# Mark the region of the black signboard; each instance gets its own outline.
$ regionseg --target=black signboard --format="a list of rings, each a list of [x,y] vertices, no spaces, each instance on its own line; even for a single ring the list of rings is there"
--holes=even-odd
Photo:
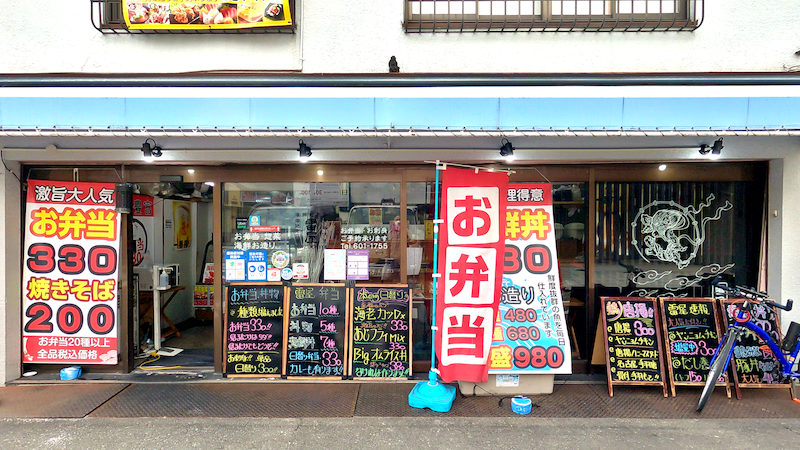
[[[715,300],[707,298],[660,298],[663,325],[665,330],[669,372],[672,383],[671,392],[675,397],[675,385],[704,385],[708,374],[711,359],[719,343],[720,329],[717,319],[717,304]],[[723,374],[727,391],[730,397],[730,387],[728,383],[727,374]]]
[[[667,397],[667,391],[661,347],[661,324],[658,319],[657,302],[655,298],[621,297],[608,298],[604,297],[601,302],[602,306],[602,323],[605,339],[606,359],[609,395],[613,397],[613,385],[627,384],[632,385],[658,385],[662,387],[663,395]]]
[[[353,290],[353,308],[351,330],[350,371],[354,378],[406,378],[411,376],[411,289],[406,285],[358,285]]]
[[[224,308],[225,320],[225,344],[224,369],[226,376],[250,376],[265,377],[281,375],[283,350],[284,286],[279,283],[231,283],[225,290]]]
[[[346,344],[348,333],[348,314],[347,290],[344,284],[295,284],[289,288],[289,295],[286,307],[287,323],[286,368],[285,372],[288,377],[313,377],[340,378],[345,376]]]
[[[735,346],[731,364],[734,368],[735,380],[739,387],[784,387],[788,380],[781,374],[781,366],[779,361],[764,341],[753,332],[748,329],[744,328],[744,332],[740,337]],[[752,319],[780,346],[782,342],[782,336],[778,314],[774,308],[760,302],[750,300]],[[727,299],[722,301],[722,307],[728,324],[733,324],[736,304],[746,301],[742,299]]]

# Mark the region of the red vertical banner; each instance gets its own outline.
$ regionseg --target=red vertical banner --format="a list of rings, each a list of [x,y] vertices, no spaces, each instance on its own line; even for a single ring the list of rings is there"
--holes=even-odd
[[[505,223],[503,218],[506,208],[507,173],[479,171],[448,167],[442,173],[442,224],[439,235],[438,271],[436,321],[438,328],[435,345],[438,358],[440,376],[445,383],[457,380],[475,382],[488,381],[488,361],[501,290],[503,270],[502,266],[505,241]]]
[[[119,216],[115,210],[115,184],[65,182],[28,180],[25,228],[25,242],[23,258],[22,321],[23,363],[88,364],[116,364],[118,359],[117,332],[118,255],[120,230]]]

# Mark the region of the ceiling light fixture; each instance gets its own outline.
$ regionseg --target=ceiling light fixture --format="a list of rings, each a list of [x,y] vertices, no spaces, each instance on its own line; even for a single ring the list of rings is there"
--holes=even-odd
[[[667,165],[665,164],[661,164],[658,166],[658,170],[661,171],[665,171],[667,169]]]
[[[187,169],[187,171],[189,174],[193,174],[195,173],[195,169]]]
[[[505,161],[510,162],[515,160],[514,149],[511,143],[508,139],[504,138],[501,141],[502,145],[500,149],[500,155]]]
[[[143,154],[143,159],[147,162],[152,162],[156,158],[162,156],[162,148],[156,144],[156,142],[151,138],[147,138],[142,145],[141,150]]]
[[[701,144],[700,146],[699,153],[702,155],[708,155],[708,159],[719,159],[721,156],[721,150],[724,148],[723,143],[723,139],[719,137],[710,148],[707,144]]]
[[[322,176],[324,173],[323,169],[318,169],[316,172],[318,176]]]
[[[306,145],[302,139],[299,142],[299,146],[297,150],[299,153],[299,158],[300,162],[306,162],[311,159],[312,152],[310,147]]]

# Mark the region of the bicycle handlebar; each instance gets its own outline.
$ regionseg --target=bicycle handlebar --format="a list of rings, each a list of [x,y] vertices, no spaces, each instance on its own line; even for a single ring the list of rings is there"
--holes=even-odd
[[[792,310],[793,304],[793,299],[787,299],[786,306],[768,299],[768,293],[758,291],[742,286],[737,285],[732,287],[727,284],[727,282],[723,281],[721,276],[717,276],[712,280],[711,285],[730,293],[734,296],[738,296],[754,300],[761,300],[768,305],[788,311]]]

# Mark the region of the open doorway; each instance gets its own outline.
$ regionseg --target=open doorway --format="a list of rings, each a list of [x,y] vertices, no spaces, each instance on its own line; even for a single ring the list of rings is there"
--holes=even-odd
[[[212,371],[214,366],[213,335],[213,253],[212,248],[213,212],[212,203],[213,183],[187,183],[175,182],[142,183],[135,186],[132,206],[135,291],[134,299],[138,313],[134,319],[135,367],[135,371],[164,370],[192,370]]]

